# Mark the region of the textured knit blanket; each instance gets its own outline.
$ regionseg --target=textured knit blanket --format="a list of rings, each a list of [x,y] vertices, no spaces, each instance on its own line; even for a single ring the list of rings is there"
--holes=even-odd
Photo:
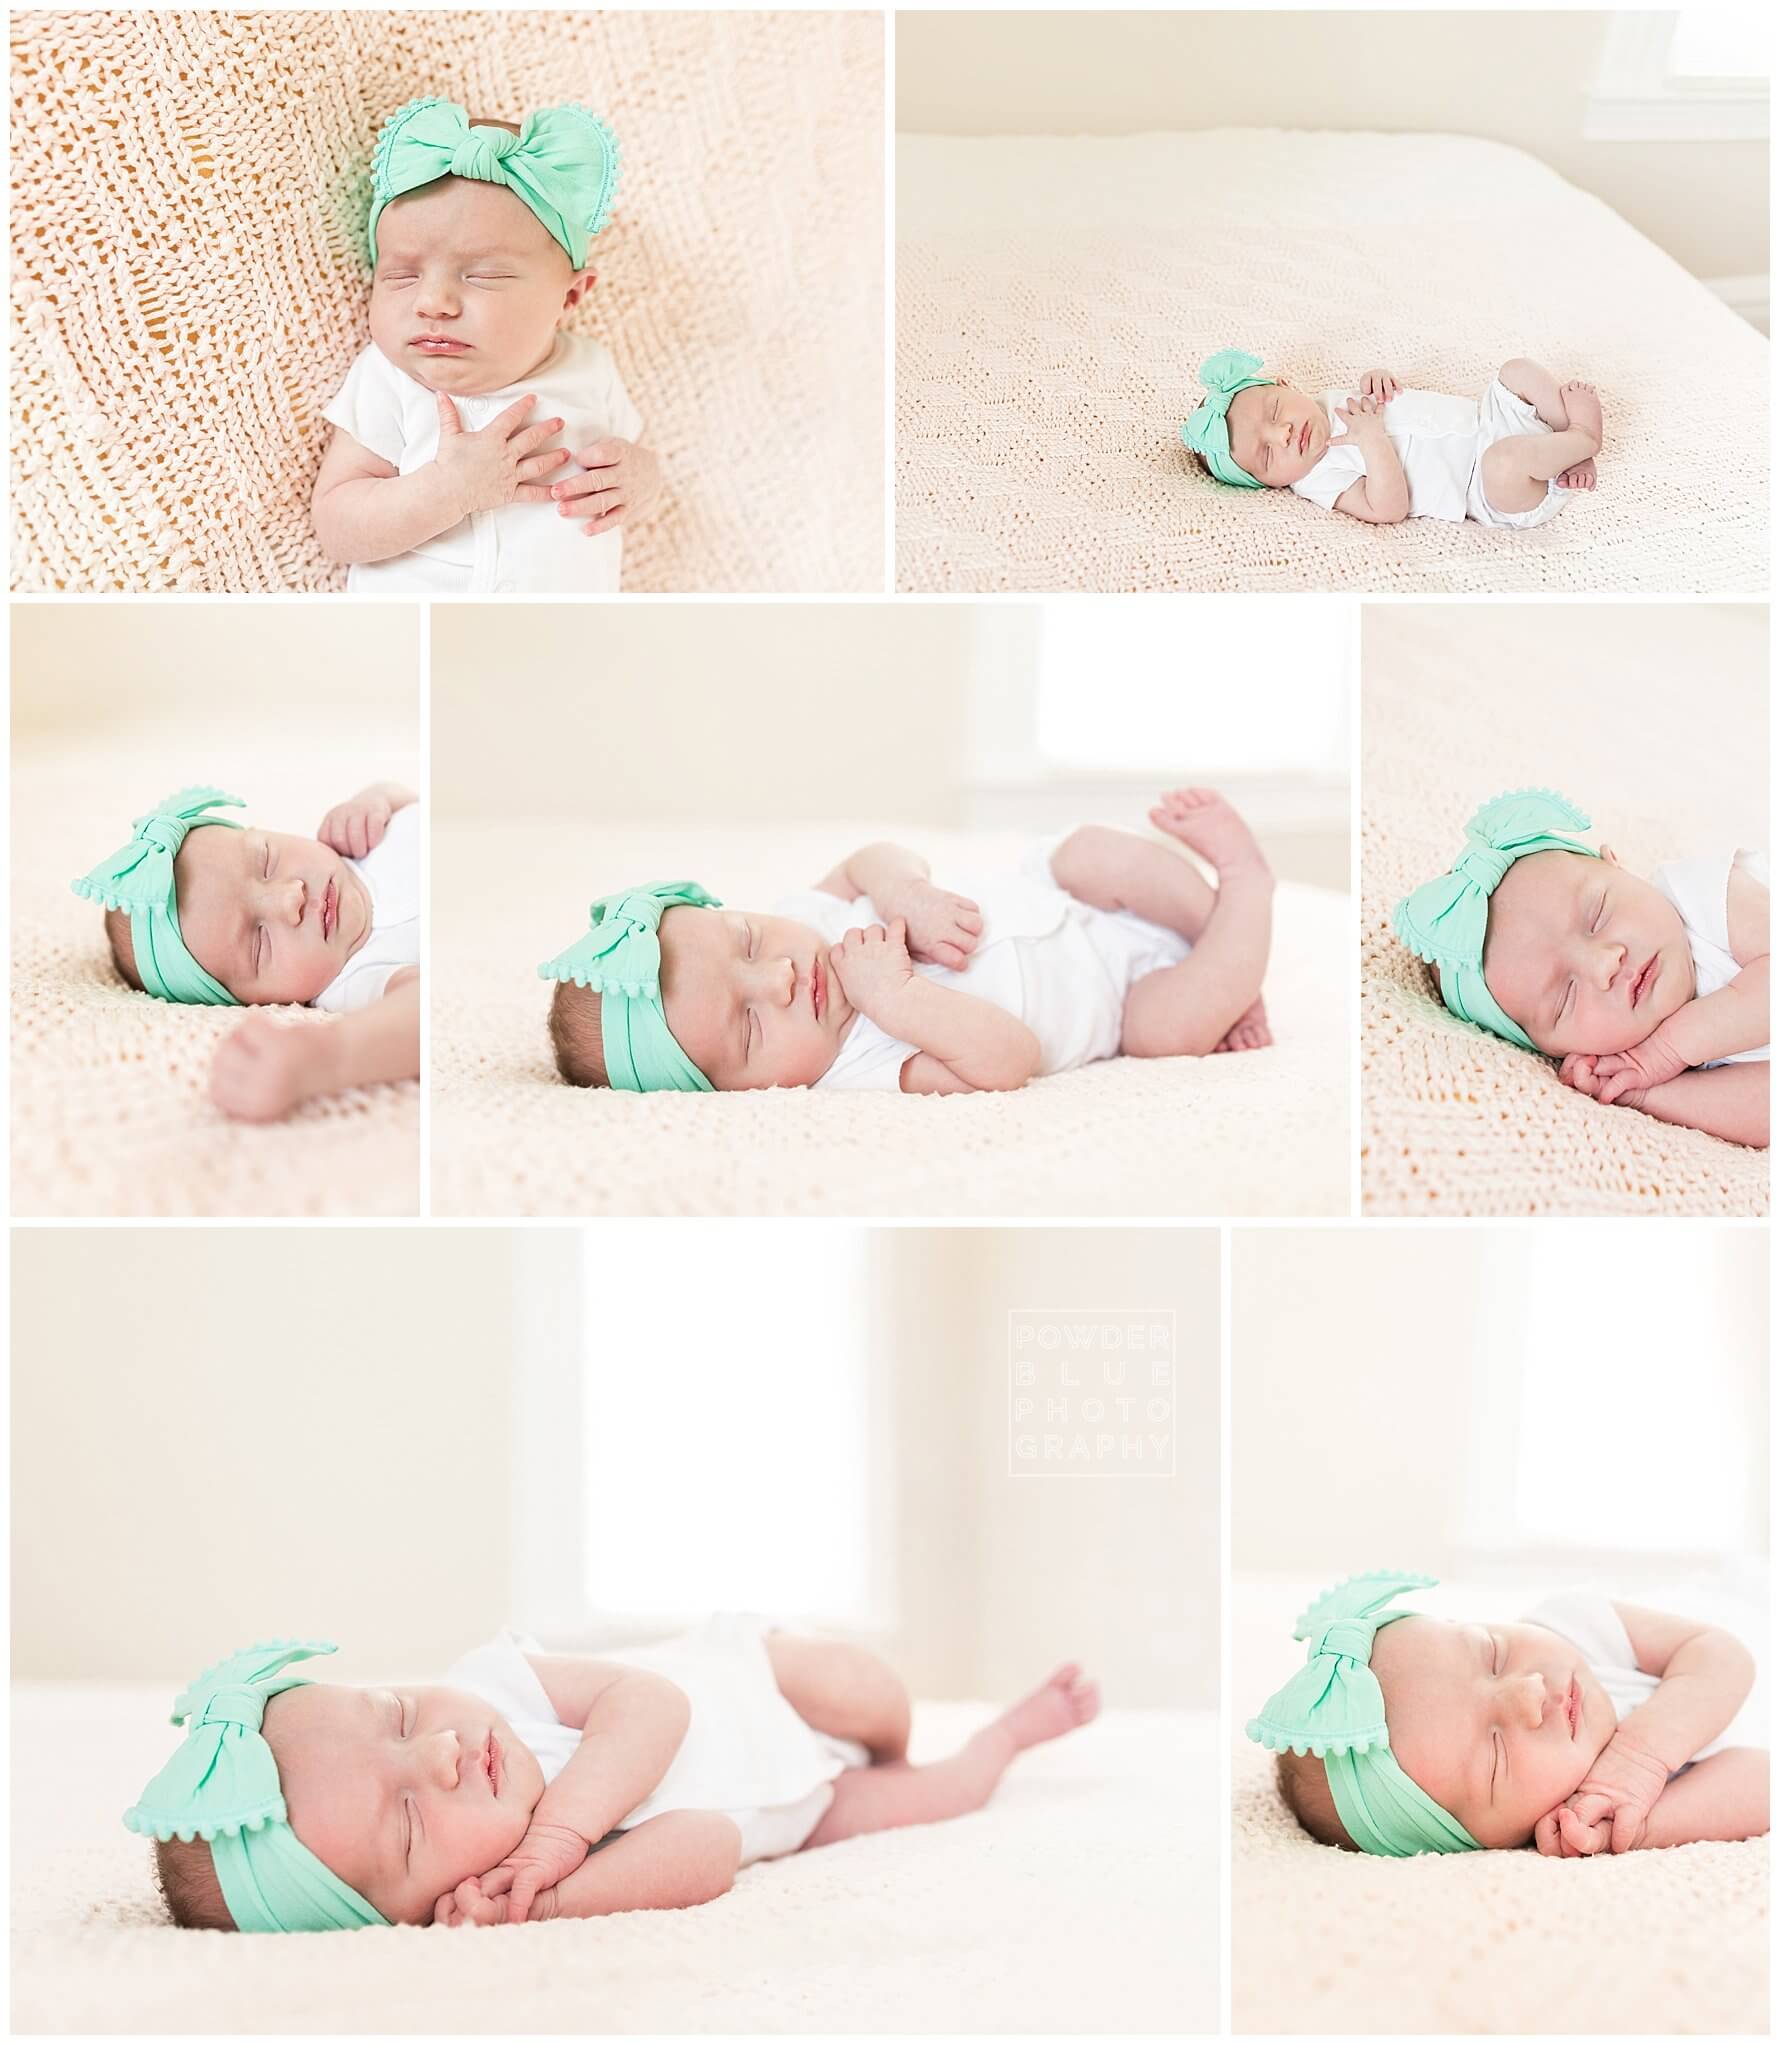
[[[1362,747],[1362,1196],[1367,1213],[1429,1215],[1764,1215],[1768,1210],[1769,1156],[1620,1107],[1603,1107],[1562,1084],[1555,1064],[1456,1020],[1444,1008],[1428,974],[1389,930],[1393,903],[1448,865],[1477,804],[1508,787],[1556,787],[1594,819],[1590,844],[1605,842],[1640,876],[1670,858],[1768,842],[1766,614],[1752,608],[1563,606],[1476,608],[1456,631],[1450,608],[1374,607],[1365,624]]]
[[[1767,589],[1767,340],[1607,207],[1518,150],[1461,136],[1225,131],[1116,138],[898,138],[897,581],[904,590],[993,590],[1754,591]],[[1297,386],[1320,393],[1382,365],[1412,385],[1478,396],[1501,361],[1524,354],[1600,387],[1606,415],[1599,490],[1533,531],[1504,532],[1425,518],[1374,528],[1281,491],[1237,491],[1206,479],[1178,440],[1178,426],[1198,400],[1197,363],[1230,344],[1250,348]]]
[[[874,13],[309,10],[27,13],[13,16],[13,575],[20,589],[253,591],[343,588],[309,531],[308,500],[329,430],[320,414],[368,337],[364,228],[371,147],[382,121],[410,98],[437,93],[497,119],[572,97],[605,113],[621,141],[623,170],[612,225],[592,251],[598,283],[568,324],[608,342],[664,467],[666,500],[625,539],[625,586],[640,590],[812,590],[883,587],[883,25]]]
[[[457,827],[440,817],[433,826],[437,999],[432,1040],[434,1212],[457,1215],[716,1214],[1316,1214],[1348,1212],[1347,1023],[1351,914],[1348,897],[1296,885],[1279,890],[1266,995],[1277,1043],[1270,1050],[1197,1059],[1116,1059],[1034,1082],[1018,1093],[927,1097],[825,1089],[649,1096],[568,1087],[556,1075],[544,1026],[550,992],[534,969],[570,941],[590,896],[640,874],[693,875],[731,904],[760,907],[819,878],[853,845],[887,837],[922,849],[943,881],[950,862],[1012,856],[1022,840],[992,833],[939,832],[892,822],[783,831],[601,832],[580,821],[545,819],[514,827]],[[586,876],[570,899],[561,894],[564,873]]]
[[[938,2026],[963,2032],[1204,2033],[1217,2027],[1218,1780],[1215,1714],[1113,1709],[1091,1728],[1022,1756],[983,1811],[939,1825],[876,1834],[743,1870],[732,1893],[705,1906],[469,1933],[410,1928],[292,1937],[192,1933],[171,1927],[157,1903],[147,1849],[118,1819],[169,1750],[167,1687],[18,1685],[13,1694],[14,1738],[39,1764],[17,1773],[14,1788],[12,2019],[16,2032],[270,2033],[926,2033]],[[947,1754],[993,1714],[987,1705],[916,1705],[910,1755],[919,1762]]]
[[[314,1101],[275,1125],[231,1122],[209,1101],[206,1078],[215,1048],[245,1011],[169,1004],[127,987],[114,968],[98,908],[74,896],[68,883],[126,836],[129,819],[159,795],[195,777],[191,744],[137,732],[129,737],[19,746],[14,754],[11,1005],[12,1211],[25,1216],[413,1215],[419,1204],[419,1084],[381,1085]],[[354,778],[343,777],[338,745],[298,746],[233,761],[233,791],[253,799],[244,819],[311,834],[330,805],[379,772],[414,783],[418,762],[369,741]],[[306,1029],[337,1026],[309,1009],[259,1010]]]

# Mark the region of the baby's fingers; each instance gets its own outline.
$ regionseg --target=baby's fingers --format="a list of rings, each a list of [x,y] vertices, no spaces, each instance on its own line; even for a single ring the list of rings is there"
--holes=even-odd
[[[509,1898],[506,1919],[509,1923],[521,1923],[526,1921],[533,1900],[541,1884],[537,1871],[526,1871],[515,1877]]]
[[[465,1885],[476,1887],[479,1894],[490,1899],[507,1893],[514,1884],[516,1871],[512,1866],[504,1863],[480,1878],[479,1883]]]
[[[1539,1854],[1555,1857],[1562,1857],[1563,1845],[1558,1810],[1552,1810],[1539,1819],[1534,1827],[1534,1843]]]

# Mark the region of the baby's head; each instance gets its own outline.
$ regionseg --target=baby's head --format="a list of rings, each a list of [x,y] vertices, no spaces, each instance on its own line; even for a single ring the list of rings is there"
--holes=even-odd
[[[605,898],[594,906],[590,935],[539,971],[555,981],[549,1024],[559,1070],[574,1085],[615,1085],[632,1090],[738,1090],[813,1084],[833,1063],[854,1012],[828,962],[829,945],[813,927],[791,919],[725,908],[691,883]]]
[[[1309,473],[1327,450],[1330,424],[1321,404],[1285,382],[1262,375],[1261,359],[1234,348],[1215,355],[1201,365],[1200,379],[1209,393],[1181,429],[1182,439],[1208,476],[1236,487],[1287,487]]]
[[[344,858],[316,839],[234,824],[210,811],[241,803],[213,788],[181,790],[136,821],[131,841],[73,885],[76,892],[101,904],[114,961],[128,984],[164,999],[204,1004],[308,1003],[330,985],[371,932],[372,903],[363,879]]]
[[[327,1649],[320,1642],[298,1650],[258,1649],[211,1670],[178,1700],[191,1724],[185,1744],[125,1821],[154,1838],[158,1879],[174,1922],[204,1929],[312,1930],[378,1923],[429,1924],[437,1899],[497,1866],[523,1838],[544,1787],[540,1765],[500,1715],[470,1693],[432,1686],[361,1688],[280,1677],[283,1661]]]
[[[1398,934],[1434,971],[1440,994],[1451,1011],[1523,1047],[1559,1058],[1573,1051],[1604,1056],[1639,1043],[1695,995],[1693,960],[1679,912],[1654,885],[1625,871],[1608,847],[1596,853],[1562,835],[1589,828],[1585,815],[1547,790],[1522,790],[1486,803],[1466,825],[1467,843],[1451,870],[1398,903],[1394,919]]]
[[[522,130],[504,122],[470,120],[461,107],[441,100],[420,100],[402,109],[385,125],[374,156],[369,238],[374,265],[370,313],[372,340],[385,358],[427,388],[456,396],[496,391],[526,379],[548,357],[559,321],[595,281],[584,265],[588,243],[606,222],[617,174],[617,145],[602,121],[576,105],[544,109],[529,116]]]
[[[1539,1820],[1575,1791],[1615,1732],[1615,1708],[1572,1644],[1545,1628],[1521,1623],[1460,1624],[1381,1609],[1403,1590],[1426,1586],[1431,1580],[1382,1574],[1353,1580],[1327,1595],[1299,1622],[1296,1637],[1312,1642],[1308,1666],[1250,1722],[1249,1733],[1275,1749],[1281,1792],[1304,1828],[1325,1843],[1388,1854],[1525,1846]]]

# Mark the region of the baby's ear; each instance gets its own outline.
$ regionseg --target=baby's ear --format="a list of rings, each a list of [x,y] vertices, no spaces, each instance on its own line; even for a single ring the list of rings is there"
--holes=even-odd
[[[1618,868],[1621,864],[1616,853],[1609,845],[1604,844],[1599,847],[1599,855],[1603,862]]]
[[[583,270],[575,273],[571,278],[565,294],[564,303],[565,311],[576,305],[587,293],[596,281],[596,273],[591,270]]]

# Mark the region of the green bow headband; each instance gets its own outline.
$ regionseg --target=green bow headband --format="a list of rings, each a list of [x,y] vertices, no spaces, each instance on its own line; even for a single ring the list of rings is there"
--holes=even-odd
[[[1239,349],[1228,349],[1215,354],[1200,365],[1199,380],[1209,393],[1179,430],[1184,444],[1202,456],[1217,479],[1240,488],[1261,488],[1265,486],[1236,463],[1230,453],[1227,415],[1233,396],[1250,386],[1275,383],[1279,380],[1262,374],[1262,359]]]
[[[1557,793],[1539,788],[1506,792],[1481,806],[1465,827],[1467,841],[1449,872],[1421,886],[1395,906],[1392,924],[1401,941],[1423,961],[1438,968],[1441,994],[1450,1012],[1530,1051],[1538,1048],[1492,996],[1485,982],[1482,964],[1491,897],[1516,859],[1551,849],[1597,858],[1600,854],[1559,834],[1589,829],[1590,819]]]
[[[676,882],[623,891],[592,903],[589,932],[561,954],[537,968],[540,977],[594,988],[600,993],[602,1042],[609,1083],[615,1088],[642,1092],[659,1090],[712,1091],[711,1083],[683,1051],[667,1025],[661,997],[659,924],[666,909],[677,906],[720,907],[718,900],[694,882]]]
[[[1403,1592],[1432,1586],[1436,1578],[1380,1570],[1351,1578],[1323,1594],[1296,1623],[1293,1638],[1310,1642],[1306,1664],[1246,1725],[1247,1736],[1271,1750],[1313,1754],[1323,1760],[1335,1806],[1349,1837],[1364,1852],[1400,1857],[1421,1853],[1478,1850],[1479,1843],[1401,1769],[1390,1749],[1382,1691],[1369,1666],[1377,1631],[1407,1613],[1382,1609]]]
[[[239,1005],[235,996],[199,964],[185,945],[180,929],[174,867],[175,857],[191,831],[207,824],[235,829],[241,826],[208,812],[217,805],[243,807],[243,801],[212,787],[188,787],[162,799],[153,809],[133,821],[131,841],[71,884],[76,895],[129,915],[137,971],[145,991],[166,1001],[212,1005]]]
[[[325,1641],[273,1641],[256,1644],[207,1669],[175,1699],[171,1722],[188,1726],[183,1743],[122,1819],[130,1831],[160,1840],[207,1840],[223,1896],[238,1929],[244,1932],[315,1931],[385,1925],[388,1921],[305,1847],[291,1828],[274,1756],[261,1731],[266,1702],[309,1678],[282,1674],[289,1663],[336,1651]]]
[[[368,235],[372,261],[376,262],[378,218],[389,201],[451,175],[497,184],[514,192],[548,229],[578,271],[583,266],[589,241],[606,225],[618,175],[619,146],[607,124],[588,109],[571,103],[530,112],[518,136],[503,128],[471,124],[463,106],[438,98],[422,98],[405,105],[386,122],[374,150]]]

